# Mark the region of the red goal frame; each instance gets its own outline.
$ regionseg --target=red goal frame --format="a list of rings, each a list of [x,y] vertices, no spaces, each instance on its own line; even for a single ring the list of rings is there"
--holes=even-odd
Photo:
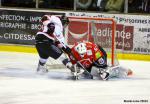
[[[75,19],[73,20],[90,20],[103,21],[110,21],[111,22],[112,30],[112,34],[111,37],[112,35],[111,48],[111,65],[114,66],[115,66],[115,39],[116,27],[116,23],[114,19],[112,18],[104,18],[90,17],[69,17],[68,16],[69,20]]]

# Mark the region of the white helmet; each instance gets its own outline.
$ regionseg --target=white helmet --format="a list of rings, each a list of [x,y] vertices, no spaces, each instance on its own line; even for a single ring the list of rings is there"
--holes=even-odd
[[[87,51],[86,44],[84,43],[79,43],[75,48],[76,51],[81,55],[85,54]]]

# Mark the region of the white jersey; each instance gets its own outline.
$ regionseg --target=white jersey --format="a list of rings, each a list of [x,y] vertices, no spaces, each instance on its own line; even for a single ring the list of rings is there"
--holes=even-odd
[[[47,32],[48,29],[47,26],[49,23],[54,23],[55,27],[54,33],[53,34],[56,39],[65,47],[66,45],[65,44],[65,40],[63,34],[63,26],[61,21],[59,17],[52,15],[53,16],[47,15],[46,15],[48,18],[49,19],[43,22],[43,31],[41,32]]]

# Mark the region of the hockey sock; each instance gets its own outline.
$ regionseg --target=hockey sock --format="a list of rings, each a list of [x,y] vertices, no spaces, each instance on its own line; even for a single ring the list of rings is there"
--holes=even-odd
[[[47,59],[40,58],[39,60],[39,64],[42,66],[44,66],[47,61]]]

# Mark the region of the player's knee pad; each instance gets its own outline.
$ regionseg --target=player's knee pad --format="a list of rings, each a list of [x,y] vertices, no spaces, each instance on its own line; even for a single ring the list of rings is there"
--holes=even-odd
[[[97,66],[92,66],[91,71],[91,75],[95,76],[99,76],[99,68],[95,67]]]
[[[52,43],[47,52],[48,55],[49,53],[49,56],[55,59],[58,59],[62,56],[63,52],[57,47],[53,44]]]

